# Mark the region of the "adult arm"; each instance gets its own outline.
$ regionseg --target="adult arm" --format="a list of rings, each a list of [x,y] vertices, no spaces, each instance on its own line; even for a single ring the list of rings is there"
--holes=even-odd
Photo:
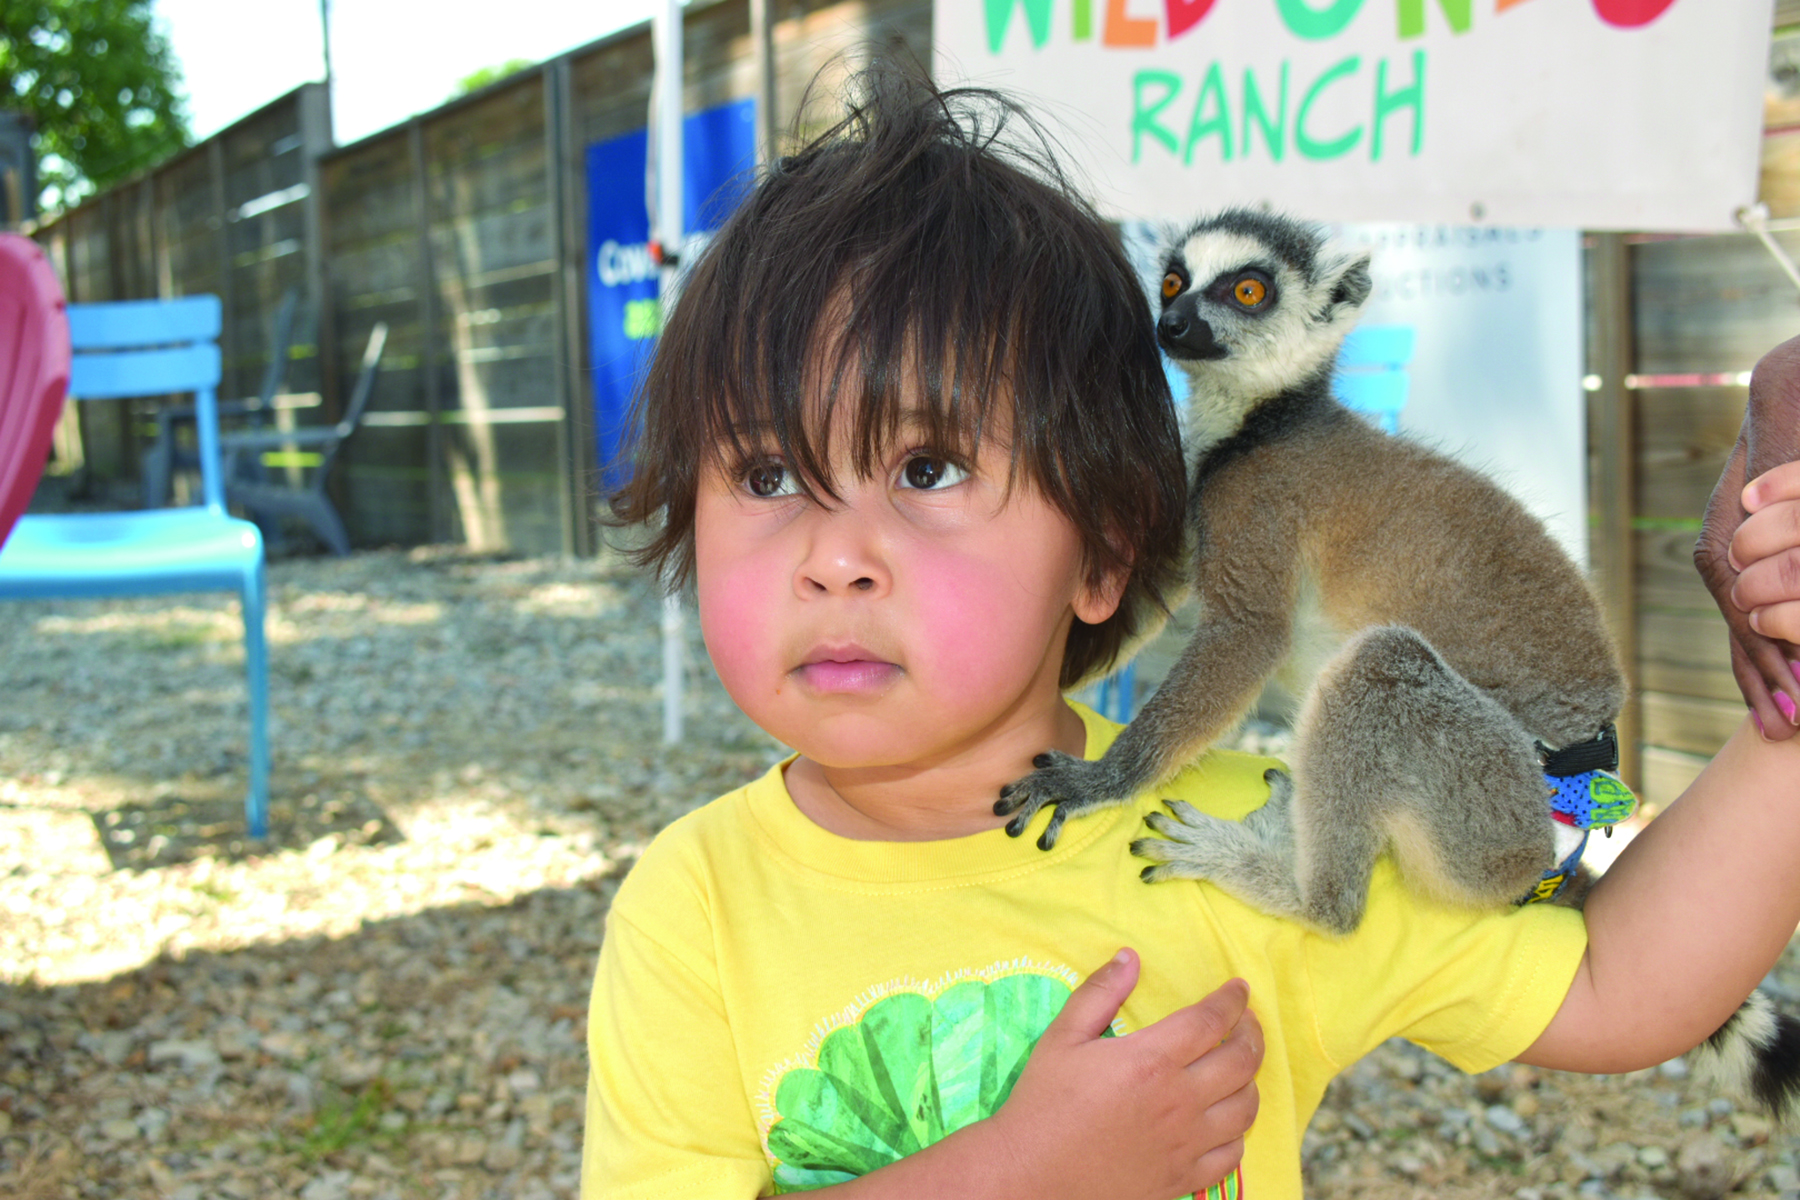
[[[1747,514],[1741,498],[1746,482],[1780,465],[1800,459],[1800,337],[1781,344],[1762,358],[1753,370],[1745,416],[1737,443],[1709,502],[1694,552],[1695,564],[1730,629],[1732,670],[1747,704],[1756,714],[1766,737],[1784,741],[1796,732],[1796,704],[1800,704],[1800,684],[1793,665],[1800,653],[1793,643],[1758,632],[1750,622],[1750,614],[1732,595],[1739,573],[1730,560],[1730,541]]]

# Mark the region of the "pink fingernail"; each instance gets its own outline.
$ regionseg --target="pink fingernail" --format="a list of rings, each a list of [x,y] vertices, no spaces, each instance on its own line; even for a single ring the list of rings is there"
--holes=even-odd
[[[1766,729],[1759,713],[1752,707],[1750,714],[1758,730],[1760,735],[1766,739]]]
[[[1787,720],[1790,725],[1796,724],[1796,716],[1797,712],[1795,702],[1782,691],[1777,690],[1773,694],[1773,700],[1776,706]]]

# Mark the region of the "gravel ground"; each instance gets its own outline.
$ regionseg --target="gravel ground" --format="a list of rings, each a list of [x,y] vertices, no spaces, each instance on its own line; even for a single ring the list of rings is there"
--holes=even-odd
[[[690,626],[689,740],[677,754],[661,748],[659,602],[643,580],[614,560],[501,559],[430,549],[272,564],[270,622],[276,724],[272,840],[259,846],[242,841],[243,701],[236,605],[206,597],[0,605],[0,752],[0,1197],[342,1198],[572,1197],[579,1165],[585,1004],[602,917],[614,884],[655,830],[691,806],[761,770],[780,753],[720,692]],[[1404,1043],[1390,1043],[1336,1082],[1306,1141],[1310,1194],[1320,1197],[1800,1196],[1795,1138],[1692,1081],[1681,1065],[1597,1080],[1510,1066],[1472,1079]],[[1800,965],[1791,957],[1770,981],[1786,999],[1800,998]]]

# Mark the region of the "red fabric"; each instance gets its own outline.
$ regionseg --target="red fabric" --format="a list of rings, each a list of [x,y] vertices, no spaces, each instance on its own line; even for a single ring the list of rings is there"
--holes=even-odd
[[[46,461],[53,430],[67,390],[72,355],[64,294],[46,257],[34,242],[18,234],[0,234],[0,545],[4,542],[35,490]]]

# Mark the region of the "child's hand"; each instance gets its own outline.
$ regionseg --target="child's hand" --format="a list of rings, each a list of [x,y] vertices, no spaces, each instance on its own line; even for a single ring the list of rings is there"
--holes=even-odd
[[[1201,1001],[1125,1038],[1100,1037],[1138,981],[1139,963],[1135,953],[1124,951],[1079,986],[1037,1044],[1009,1099],[992,1121],[1004,1128],[1010,1161],[997,1165],[1022,1180],[1039,1181],[1031,1195],[1159,1200],[1200,1190],[1222,1180],[1241,1160],[1244,1136],[1257,1113],[1258,1096],[1253,1077],[1262,1060],[1264,1044],[1259,1022],[1246,1008],[1248,988],[1240,979],[1231,981]]]

